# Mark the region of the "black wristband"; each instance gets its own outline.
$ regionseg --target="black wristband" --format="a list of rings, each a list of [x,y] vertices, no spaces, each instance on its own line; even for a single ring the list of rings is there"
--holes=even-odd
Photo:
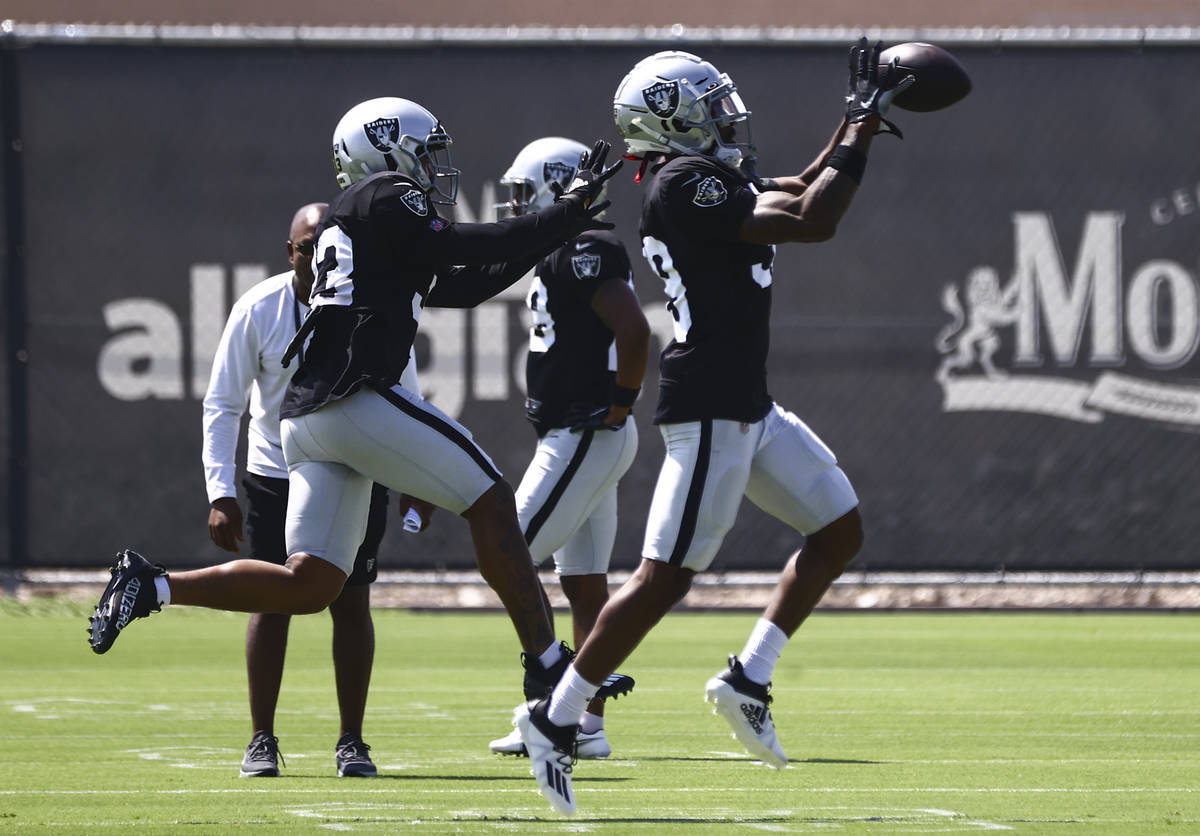
[[[857,184],[861,184],[867,161],[867,156],[855,148],[845,145],[838,145],[830,154],[826,162],[826,167],[832,168],[847,175]]]
[[[622,386],[614,382],[611,388],[611,403],[616,406],[627,408],[631,408],[640,393],[640,388],[630,388]]]

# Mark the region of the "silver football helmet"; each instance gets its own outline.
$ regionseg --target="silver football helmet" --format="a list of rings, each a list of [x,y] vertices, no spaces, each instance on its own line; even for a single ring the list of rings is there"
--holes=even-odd
[[[709,156],[735,168],[757,155],[750,134],[750,112],[745,107],[731,78],[697,56],[683,51],[663,51],[643,59],[623,79],[614,95],[614,121],[625,142],[627,155],[639,159],[649,152]]]
[[[350,109],[339,121],[333,135],[333,160],[337,181],[343,189],[375,173],[393,171],[411,178],[430,194],[433,203],[452,206],[456,200],[459,170],[451,166],[449,147],[453,142],[434,115],[413,101],[395,97],[383,97],[364,101]]]
[[[551,184],[556,182],[564,191],[574,179],[582,154],[588,151],[588,147],[577,141],[561,137],[544,137],[531,142],[520,151],[500,180],[500,184],[509,187],[510,202],[501,205],[516,215],[537,211],[552,204],[556,196]]]

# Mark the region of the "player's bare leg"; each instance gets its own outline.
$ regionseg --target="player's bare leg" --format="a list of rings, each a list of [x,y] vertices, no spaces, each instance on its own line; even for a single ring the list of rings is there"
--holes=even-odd
[[[333,653],[335,680],[341,725],[341,732],[335,750],[338,777],[375,777],[377,769],[369,754],[370,748],[362,738],[362,729],[375,649],[375,637],[369,602],[370,598],[369,584],[358,584],[345,586],[342,593],[329,607],[333,625]]]
[[[536,656],[547,650],[556,640],[549,609],[519,525],[512,490],[504,481],[498,481],[462,514],[469,524],[479,570],[484,579],[500,598],[515,628],[523,650]]]
[[[574,645],[581,648],[592,631],[601,611],[609,599],[607,574],[598,574],[561,576],[560,581],[564,593],[570,605],[572,620]],[[605,701],[596,699],[587,706],[588,713],[603,717]]]
[[[792,556],[786,565],[762,616],[780,628],[788,637],[792,636],[816,606],[834,580],[842,573],[861,548],[863,541],[863,527],[859,510],[855,508],[807,538],[805,545]]]
[[[372,669],[375,646],[375,633],[369,605],[369,584],[358,584],[344,588],[341,594],[329,607],[333,625],[332,645],[336,688],[341,724],[341,734],[361,735]]]
[[[256,613],[251,615],[247,627],[245,651],[247,669],[249,699],[253,733],[263,732],[274,735],[274,720],[283,673],[291,615]]]
[[[340,594],[347,576],[341,569],[324,559],[299,552],[292,556],[282,565],[251,559],[237,560],[201,569],[169,573],[171,603],[242,612],[302,614],[320,612]]]
[[[574,666],[577,673],[590,683],[602,683],[629,655],[654,625],[688,593],[695,573],[690,570],[643,558],[635,573],[609,600],[600,613],[590,634],[575,657]]]

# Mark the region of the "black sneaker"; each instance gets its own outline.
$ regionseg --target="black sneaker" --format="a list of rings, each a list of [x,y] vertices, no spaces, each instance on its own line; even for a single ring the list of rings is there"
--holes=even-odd
[[[524,693],[527,700],[539,700],[551,693],[574,658],[575,652],[567,646],[565,642],[560,642],[561,659],[549,668],[544,667],[535,655],[527,653],[521,653],[521,661],[525,669],[524,684]],[[635,685],[635,680],[627,675],[615,673],[608,676],[598,689],[595,699],[603,700],[620,696],[629,693]]]
[[[360,736],[348,732],[340,738],[336,747],[337,777],[377,777],[377,770],[369,755],[370,746],[365,743]]]
[[[253,736],[246,750],[241,766],[240,777],[278,777],[279,773],[278,764],[282,759],[278,746],[278,739],[264,731],[257,731]]]
[[[135,618],[142,618],[160,610],[155,582],[155,578],[167,575],[165,567],[151,564],[139,554],[131,550],[125,550],[117,555],[117,559],[111,570],[111,578],[90,619],[89,642],[95,653],[102,654],[108,651],[122,630]]]
[[[517,709],[515,720],[531,761],[531,767],[540,791],[555,810],[566,815],[573,815],[577,810],[572,785],[572,774],[576,753],[576,739],[579,729],[578,725],[558,726],[551,722],[547,715],[549,699],[545,698],[537,702],[531,702]]]

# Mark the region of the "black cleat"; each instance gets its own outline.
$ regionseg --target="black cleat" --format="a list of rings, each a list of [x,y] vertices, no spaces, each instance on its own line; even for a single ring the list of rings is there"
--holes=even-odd
[[[565,642],[559,642],[562,655],[558,662],[549,668],[544,667],[534,654],[521,653],[521,661],[525,669],[524,684],[524,693],[527,700],[538,700],[550,694],[559,681],[574,658],[575,652],[568,647]],[[615,673],[608,676],[598,689],[595,698],[600,700],[613,699],[628,693],[633,689],[635,682],[633,678],[623,674]]]
[[[90,619],[89,634],[89,643],[95,653],[102,654],[108,651],[122,630],[135,618],[142,618],[161,610],[154,579],[167,575],[165,567],[151,564],[139,554],[131,550],[125,550],[119,553],[111,571],[111,577]]]
[[[521,653],[521,662],[525,669],[523,685],[526,700],[538,700],[549,695],[562,677],[576,653],[568,647],[565,642],[560,642],[561,659],[549,668],[544,667],[536,655],[529,653]]]
[[[239,777],[278,777],[279,773],[278,763],[283,759],[278,748],[278,739],[264,731],[257,731],[253,736],[246,750],[241,766]]]
[[[339,777],[377,777],[377,768],[369,756],[370,746],[365,743],[360,736],[346,732],[337,742],[336,751],[337,773]]]
[[[618,673],[613,673],[608,676],[598,689],[595,698],[600,700],[615,699],[632,691],[635,685],[635,681],[632,677]]]

